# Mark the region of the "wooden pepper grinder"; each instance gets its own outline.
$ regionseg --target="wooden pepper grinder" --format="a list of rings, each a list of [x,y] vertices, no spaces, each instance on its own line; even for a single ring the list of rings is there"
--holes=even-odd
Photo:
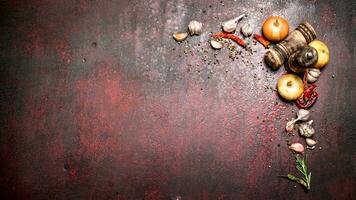
[[[295,30],[290,33],[286,39],[279,43],[266,53],[265,58],[265,62],[273,69],[277,69],[282,66],[284,62],[288,60],[288,59],[295,51],[304,46],[305,46],[316,38],[316,33],[314,29],[308,22],[304,22],[299,25]]]
[[[285,65],[285,69],[290,72],[298,73],[302,73],[303,72],[308,68],[314,67],[318,59],[318,55],[316,49],[312,47],[308,46],[305,46],[299,49],[289,57],[287,64]]]

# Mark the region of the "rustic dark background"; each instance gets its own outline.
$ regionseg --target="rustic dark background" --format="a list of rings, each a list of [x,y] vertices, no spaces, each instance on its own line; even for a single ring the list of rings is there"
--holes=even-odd
[[[355,45],[356,7],[354,1],[277,1],[153,0],[142,1],[136,0],[28,0],[0,1],[1,24],[0,47],[0,125],[0,199],[196,199],[356,199],[356,158],[355,149],[356,119]],[[312,172],[312,190],[307,193],[298,185],[276,176],[280,174],[295,173],[293,154],[287,148],[288,142],[304,141],[296,135],[288,137],[284,131],[286,119],[294,117],[297,109],[293,104],[283,102],[274,91],[276,81],[285,69],[272,72],[261,62],[265,49],[249,40],[253,53],[242,50],[238,60],[232,61],[226,48],[220,51],[213,51],[207,42],[209,32],[220,31],[220,22],[244,13],[249,16],[238,24],[253,23],[255,33],[259,32],[263,20],[274,13],[289,19],[291,30],[304,20],[313,24],[318,34],[318,38],[329,45],[331,56],[330,63],[322,72],[317,88],[320,98],[311,110],[317,132],[315,137],[319,142],[315,150],[307,152],[310,158],[309,165]],[[188,22],[194,18],[204,23],[204,33],[200,36],[191,37],[181,44],[176,43],[171,36],[172,32],[186,30]]]

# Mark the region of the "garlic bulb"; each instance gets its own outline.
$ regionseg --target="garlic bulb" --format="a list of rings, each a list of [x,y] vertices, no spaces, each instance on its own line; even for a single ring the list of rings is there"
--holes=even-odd
[[[227,21],[226,21],[222,23],[222,27],[223,31],[230,33],[235,31],[236,30],[238,21],[245,17],[247,15],[243,14],[238,17]]]
[[[292,117],[292,120],[287,122],[286,129],[287,132],[289,133],[293,131],[295,123],[298,121],[304,121],[308,120],[310,116],[310,112],[309,111],[304,109],[300,109],[297,114],[297,119],[293,119]]]
[[[241,33],[246,37],[247,37],[251,36],[253,31],[251,26],[250,24],[246,24],[242,26],[241,29]]]
[[[184,41],[187,37],[188,35],[188,33],[184,32],[177,32],[173,34],[173,38],[178,42]]]
[[[303,153],[304,151],[305,150],[303,145],[299,143],[294,143],[290,145],[289,148],[290,149],[294,151],[295,152],[299,153]]]
[[[190,22],[188,26],[189,31],[191,35],[200,35],[202,32],[202,23],[194,20]]]
[[[310,83],[316,82],[319,77],[321,73],[319,69],[315,68],[312,68],[308,69],[307,77],[307,81]]]
[[[299,131],[300,135],[308,138],[313,136],[315,133],[315,131],[313,127],[312,126],[313,120],[310,120],[310,121],[300,124],[299,129]]]
[[[306,138],[306,141],[307,145],[311,147],[316,145],[318,143],[314,140],[309,138]]]
[[[215,49],[221,49],[223,46],[223,44],[214,40],[211,40],[210,42],[211,46]]]

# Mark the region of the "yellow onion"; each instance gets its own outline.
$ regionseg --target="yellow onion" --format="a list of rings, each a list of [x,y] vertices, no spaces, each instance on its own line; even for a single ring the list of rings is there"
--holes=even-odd
[[[283,18],[279,16],[270,16],[264,23],[262,29],[263,35],[269,40],[274,42],[278,42],[284,40],[282,39],[286,38],[289,32],[289,25],[287,21]]]

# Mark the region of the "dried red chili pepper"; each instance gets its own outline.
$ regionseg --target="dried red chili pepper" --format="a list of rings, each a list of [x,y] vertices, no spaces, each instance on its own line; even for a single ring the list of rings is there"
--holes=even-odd
[[[298,107],[301,108],[305,109],[309,108],[317,101],[318,97],[318,93],[313,90],[317,87],[316,86],[315,84],[312,84],[309,88],[305,90],[302,96],[295,102]]]
[[[254,40],[255,39],[260,43],[266,48],[270,48],[269,47],[271,43],[266,39],[262,36],[257,34],[254,34],[253,38],[254,36]]]
[[[237,36],[233,34],[229,33],[221,32],[223,33],[220,33],[212,34],[211,37],[218,37],[231,39],[233,40],[238,44],[243,47],[246,47],[247,45],[247,43]]]

